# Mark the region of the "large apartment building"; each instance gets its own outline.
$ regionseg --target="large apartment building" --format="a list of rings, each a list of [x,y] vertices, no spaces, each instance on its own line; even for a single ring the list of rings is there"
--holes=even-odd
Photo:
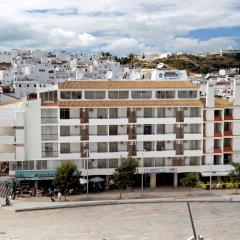
[[[73,161],[85,177],[87,173],[91,176],[101,176],[108,180],[123,158],[130,156],[136,159],[139,163],[139,172],[144,172],[145,184],[153,187],[166,184],[177,186],[182,174],[188,172],[193,172],[201,176],[226,176],[232,169],[231,160],[239,161],[240,147],[240,99],[239,95],[240,87],[236,81],[233,101],[214,98],[214,87],[209,83],[205,101],[200,99],[199,86],[188,80],[185,72],[168,70],[155,70],[155,80],[128,81],[98,80],[86,81],[82,80],[68,81],[62,83],[50,90],[35,94],[31,94],[23,101],[0,107],[1,136],[0,149],[0,159],[6,171],[6,164],[10,169],[4,173],[19,180],[49,180],[53,178],[57,167],[63,161]],[[10,116],[14,119],[11,126],[7,120],[9,116],[4,114],[5,109],[15,109],[15,113]],[[23,142],[17,143],[17,130],[22,130]],[[23,116],[22,125],[18,127],[17,120],[19,114]],[[8,134],[13,137],[11,143],[3,140]],[[5,158],[5,153],[12,153],[11,158]]]

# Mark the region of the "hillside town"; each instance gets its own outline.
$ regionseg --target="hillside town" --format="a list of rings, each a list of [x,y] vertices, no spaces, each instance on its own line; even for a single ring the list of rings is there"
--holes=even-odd
[[[209,73],[205,75],[189,74],[184,70],[172,69],[160,62],[155,69],[148,70],[122,65],[112,59],[103,59],[102,55],[76,54],[65,52],[29,51],[13,50],[0,52],[0,81],[1,85],[0,102],[0,173],[2,178],[10,178],[15,180],[19,186],[26,184],[36,189],[50,187],[58,167],[62,162],[70,161],[75,163],[82,176],[91,178],[98,177],[105,183],[101,187],[109,190],[114,169],[120,165],[122,158],[133,157],[138,163],[138,170],[143,174],[144,185],[153,188],[157,186],[172,186],[177,187],[185,173],[194,173],[198,179],[208,180],[210,176],[216,179],[224,179],[233,169],[230,161],[240,161],[240,82],[239,69],[219,69],[219,73]]]

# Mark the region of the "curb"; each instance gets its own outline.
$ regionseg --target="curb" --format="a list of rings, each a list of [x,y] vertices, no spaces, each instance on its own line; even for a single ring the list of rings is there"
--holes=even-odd
[[[181,198],[177,199],[173,198],[166,198],[146,199],[142,199],[120,200],[104,200],[94,201],[72,202],[68,202],[66,203],[62,202],[58,203],[60,202],[50,203],[53,205],[49,205],[22,207],[2,207],[2,210],[3,209],[15,212],[33,211],[42,210],[47,210],[60,209],[67,208],[86,207],[99,206],[129,204],[135,204],[168,203],[172,203],[199,202],[240,202],[240,198],[227,197],[223,197],[219,198],[215,197],[216,198]]]

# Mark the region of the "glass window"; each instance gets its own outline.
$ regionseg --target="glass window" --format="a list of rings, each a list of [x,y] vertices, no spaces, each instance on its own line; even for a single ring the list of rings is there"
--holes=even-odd
[[[157,117],[166,117],[166,109],[164,108],[158,108],[157,111]]]
[[[97,135],[107,135],[107,126],[105,125],[98,125],[97,128]]]
[[[118,125],[109,125],[109,135],[118,135]]]
[[[42,143],[42,157],[58,157],[58,143]]]
[[[108,113],[107,109],[98,108],[97,111],[97,118],[108,118]]]
[[[105,91],[85,91],[85,98],[88,99],[105,99]]]
[[[81,99],[82,97],[82,92],[80,91],[72,91],[72,99]]]
[[[71,92],[69,91],[61,91],[61,95],[60,93],[61,99],[71,99]]]
[[[191,107],[193,108],[190,108],[190,117],[198,117],[199,116],[198,112],[199,114],[199,109],[195,107]]]
[[[57,140],[58,138],[58,127],[56,126],[42,126],[41,133],[42,141],[51,140]]]
[[[154,116],[154,109],[152,108],[144,108],[144,118],[153,118]]]
[[[100,142],[98,143],[97,144],[98,151],[99,153],[104,152],[108,152],[107,149],[108,145],[107,147],[107,143],[101,142]]]
[[[66,108],[61,108],[60,111],[60,119],[70,119],[70,109]]]
[[[98,168],[107,168],[107,159],[98,159]]]
[[[118,142],[110,142],[109,145],[109,152],[118,152]]]
[[[133,99],[148,99],[152,98],[152,92],[150,91],[132,91],[131,96]]]
[[[165,125],[163,124],[158,124],[157,127],[157,134],[165,134]]]
[[[70,136],[70,126],[60,126],[60,136]]]
[[[164,158],[156,158],[155,160],[155,164],[156,168],[158,166],[164,166]]]
[[[197,98],[197,91],[189,91],[188,94],[188,98]]]
[[[188,91],[178,91],[178,98],[185,98],[189,97],[187,96],[188,94],[187,95]]]
[[[51,123],[57,123],[58,121],[58,113],[57,109],[41,109],[41,122],[42,124]]]
[[[112,118],[118,118],[118,109],[116,108],[110,108],[109,111],[109,117]]]
[[[47,169],[47,161],[45,160],[37,160],[36,163],[36,169],[38,170],[42,170]]]
[[[61,143],[60,146],[60,152],[64,154],[65,153],[70,153],[70,143]]]
[[[111,99],[128,99],[129,95],[128,91],[109,91],[108,94],[108,98]]]
[[[118,166],[118,159],[109,159],[109,168],[117,168]]]
[[[175,91],[156,91],[156,98],[163,99],[170,99],[175,98]]]

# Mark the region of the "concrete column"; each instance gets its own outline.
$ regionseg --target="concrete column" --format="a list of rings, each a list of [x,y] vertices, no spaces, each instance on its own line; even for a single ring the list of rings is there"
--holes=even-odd
[[[178,173],[174,173],[174,187],[177,187],[178,185]]]
[[[156,173],[151,173],[150,176],[150,188],[155,188],[156,186]]]
[[[37,191],[38,187],[38,180],[35,180],[34,183],[34,187]]]

